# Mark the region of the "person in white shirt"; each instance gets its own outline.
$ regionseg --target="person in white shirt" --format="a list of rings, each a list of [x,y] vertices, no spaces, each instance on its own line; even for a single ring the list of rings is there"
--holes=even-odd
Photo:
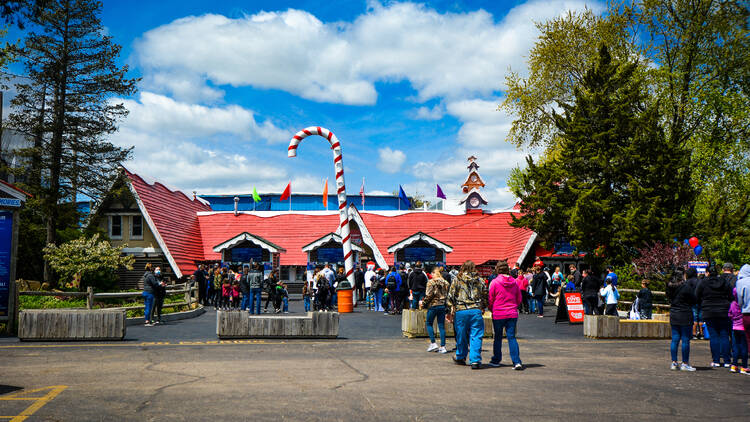
[[[364,282],[365,290],[365,296],[368,297],[371,293],[372,279],[377,276],[374,265],[368,265],[367,270],[364,276],[365,280]],[[368,310],[370,306],[370,300],[367,300],[368,306]]]
[[[612,280],[608,278],[606,281],[606,287],[601,288],[599,293],[604,299],[606,304],[605,315],[618,316],[617,305],[619,297],[619,293],[616,287],[612,284]]]

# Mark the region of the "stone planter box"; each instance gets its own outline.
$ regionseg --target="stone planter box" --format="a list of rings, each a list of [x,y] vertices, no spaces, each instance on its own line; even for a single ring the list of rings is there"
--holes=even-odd
[[[426,326],[426,310],[403,310],[402,315],[402,335],[408,338],[413,338],[428,337]],[[485,312],[484,317],[485,333],[484,337],[489,338],[493,337],[493,326],[491,312]],[[450,337],[455,336],[453,324],[446,320],[445,325],[446,337]],[[437,323],[435,320],[433,327],[435,331],[437,337],[439,334]]]
[[[584,336],[592,338],[621,338],[625,339],[632,338],[671,338],[671,328],[668,321],[650,320],[627,320],[612,316],[584,315]]]
[[[221,339],[277,338],[337,338],[339,329],[339,314],[335,312],[309,312],[304,315],[251,315],[243,311],[217,311],[217,336]]]
[[[126,333],[126,311],[120,310],[48,309],[50,310],[24,310],[19,313],[19,339],[23,341],[65,341],[88,340],[122,340]]]

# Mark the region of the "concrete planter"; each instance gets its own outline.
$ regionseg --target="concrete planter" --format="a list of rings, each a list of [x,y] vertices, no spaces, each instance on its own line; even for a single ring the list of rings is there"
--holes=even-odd
[[[104,310],[51,309],[47,310],[22,310],[19,315],[19,339],[23,341],[65,341],[88,340],[122,340],[126,333],[126,314],[124,310]]]
[[[427,310],[403,310],[402,315],[402,335],[408,338],[415,338],[428,337],[426,323],[426,318]],[[485,333],[484,337],[489,338],[493,337],[493,326],[491,312],[486,312],[483,316],[485,328]],[[446,337],[450,337],[454,336],[454,325],[446,320],[445,325]],[[436,320],[433,325],[437,337],[439,333]]]
[[[668,321],[648,320],[627,320],[612,316],[584,315],[584,336],[592,338],[620,338],[624,339],[635,338],[671,338],[671,328]]]
[[[304,315],[285,316],[279,315],[251,315],[243,311],[217,311],[217,336],[221,339],[275,338],[338,338],[339,324],[339,314],[335,312],[309,312]]]

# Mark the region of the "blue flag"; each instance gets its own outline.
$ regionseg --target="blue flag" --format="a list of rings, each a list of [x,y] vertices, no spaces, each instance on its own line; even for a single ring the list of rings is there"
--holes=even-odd
[[[401,201],[405,204],[406,209],[409,209],[410,207],[410,201],[406,194],[400,184],[399,187],[399,197]]]

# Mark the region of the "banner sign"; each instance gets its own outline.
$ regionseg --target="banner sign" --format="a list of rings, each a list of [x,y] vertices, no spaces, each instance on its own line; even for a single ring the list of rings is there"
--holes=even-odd
[[[13,213],[8,211],[1,211],[0,214],[0,316],[4,317],[9,315],[10,272],[13,223]]]
[[[10,207],[17,208],[21,206],[21,200],[19,199],[7,198],[0,198],[0,206],[5,207]]]
[[[707,269],[709,265],[709,262],[703,261],[689,261],[688,263],[688,267],[691,268],[696,268],[698,274],[705,274]]]
[[[565,298],[565,302],[567,306],[567,310],[570,323],[582,323],[584,319],[584,306],[583,308],[581,293],[575,292],[570,293],[564,293]]]

